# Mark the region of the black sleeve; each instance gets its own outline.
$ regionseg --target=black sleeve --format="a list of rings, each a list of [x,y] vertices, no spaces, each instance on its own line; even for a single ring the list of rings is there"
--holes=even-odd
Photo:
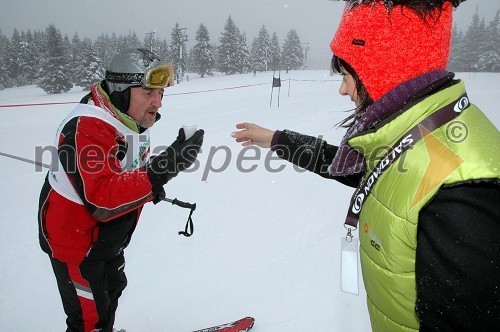
[[[454,187],[440,189],[436,197],[420,212],[418,228],[416,260],[416,281],[417,293],[416,312],[420,319],[421,326],[420,331],[500,331],[500,186],[494,184],[483,183],[481,184],[465,184]]]
[[[357,187],[362,175],[340,176],[333,176],[329,174],[328,169],[337,153],[338,147],[330,144],[320,138],[305,135],[287,130],[278,132],[278,137],[272,148],[276,152],[278,157],[288,161],[300,167],[317,174],[325,178],[333,179],[351,187]]]

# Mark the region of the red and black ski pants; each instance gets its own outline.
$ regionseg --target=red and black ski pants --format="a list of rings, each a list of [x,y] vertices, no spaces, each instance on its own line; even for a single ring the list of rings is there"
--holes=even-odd
[[[127,284],[127,280],[124,271],[125,261],[122,253],[108,261],[86,262],[79,264],[73,264],[59,261],[53,258],[50,258],[56,278],[64,309],[67,316],[67,332],[112,332],[115,318],[115,314],[118,304],[118,299]]]

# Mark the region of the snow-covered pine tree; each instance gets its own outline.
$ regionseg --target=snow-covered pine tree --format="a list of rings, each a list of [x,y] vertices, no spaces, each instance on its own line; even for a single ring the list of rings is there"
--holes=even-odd
[[[239,31],[230,15],[225,23],[224,30],[221,34],[219,39],[220,45],[218,49],[218,57],[217,66],[219,71],[227,75],[235,74],[240,72],[239,50],[240,46],[240,39],[241,37]]]
[[[110,59],[120,50],[115,47],[112,47],[112,40],[108,34],[102,34],[96,38],[93,44],[94,49],[97,53],[97,57],[101,60],[100,66],[105,69],[105,67],[109,59]]]
[[[47,39],[46,32],[41,30],[35,30],[33,34],[34,44],[34,48],[36,55],[36,61],[37,61],[36,65],[35,80],[29,84],[39,85],[38,84],[42,74],[42,61],[45,55],[46,49]]]
[[[64,53],[66,51],[63,39],[60,32],[56,29],[54,25],[50,25],[47,29],[47,47],[45,57],[42,62],[41,74],[38,86],[49,94],[57,94],[69,91],[73,86],[68,68],[69,61],[68,60],[68,54]]]
[[[213,75],[213,71],[215,63],[213,56],[212,47],[210,43],[210,39],[208,30],[205,25],[201,23],[196,33],[195,39],[197,42],[191,51],[190,55],[191,57],[191,61],[192,71],[199,74],[203,79],[206,75],[210,76]]]
[[[159,45],[158,56],[161,60],[168,63],[172,63],[171,59],[171,55],[169,46],[166,40],[164,39],[160,41],[159,40]]]
[[[264,24],[259,31],[258,37],[256,37],[252,43],[252,47],[251,52],[253,69],[259,71],[267,71],[270,63],[271,55],[271,39],[269,34]]]
[[[129,31],[127,35],[123,36],[119,36],[117,40],[116,51],[117,52],[122,49],[129,48],[137,48],[142,47],[142,44],[134,31]],[[95,49],[95,44],[94,47]]]
[[[462,31],[458,29],[457,25],[455,24],[452,31],[452,40],[451,44],[450,57],[448,63],[447,69],[451,71],[464,71],[466,65],[462,61],[462,51],[464,46],[463,39],[464,39]]]
[[[464,45],[461,56],[463,62],[465,66],[466,71],[478,71],[478,63],[482,46],[483,46],[485,27],[484,19],[480,19],[477,9],[472,18],[472,21],[465,33],[463,41]]]
[[[498,10],[493,20],[490,24],[491,33],[493,40],[493,47],[494,45],[493,51],[498,54],[500,54],[500,10]]]
[[[82,41],[77,33],[75,33],[71,41],[71,47],[70,70],[72,81],[72,83],[79,85],[83,77],[83,59],[84,51]]]
[[[500,55],[492,50],[488,50],[480,55],[478,62],[478,70],[480,71],[495,72],[500,72]]]
[[[117,36],[115,32],[113,32],[110,38],[108,48],[112,54],[119,52],[120,48],[119,37]]]
[[[283,45],[282,57],[281,61],[283,69],[288,70],[293,70],[298,69],[302,67],[304,62],[304,55],[303,50],[300,39],[296,31],[292,29],[288,33]]]
[[[478,62],[478,68],[480,71],[495,72],[500,72],[500,11],[497,11],[495,16],[493,20],[489,23],[485,30],[484,42],[480,56]]]
[[[0,29],[0,90],[2,90],[12,85],[9,83],[8,70],[6,63],[7,55],[6,57],[7,48],[8,50],[9,41],[8,37],[5,36]]]
[[[240,31],[237,27],[238,39],[238,48],[237,61],[238,73],[242,74],[251,71],[251,58],[250,51],[248,47],[246,35],[244,33],[240,33]]]
[[[176,76],[180,75],[181,77],[177,78],[182,80],[182,77],[188,68],[187,67],[187,63],[188,55],[185,43],[186,37],[184,29],[181,29],[179,23],[176,23],[171,33],[171,60],[174,65]]]
[[[271,39],[270,52],[270,57],[269,55],[270,60],[269,69],[275,71],[279,71],[281,68],[281,48],[279,42],[278,36],[277,36],[276,32],[274,32]]]
[[[64,54],[66,55],[67,59],[68,69],[70,69],[69,66],[71,65],[72,53],[72,44],[67,34],[66,33],[63,37]]]
[[[36,52],[34,45],[34,40],[33,35],[29,29],[25,34],[24,30],[21,34],[21,52],[19,56],[19,70],[18,85],[22,86],[25,85],[30,85],[35,80],[38,69],[38,55]]]
[[[20,66],[20,58],[22,50],[22,45],[21,36],[17,29],[14,29],[13,32],[12,37],[7,49],[6,56],[7,56],[5,66],[6,64],[9,79],[14,86],[19,86]]]
[[[76,83],[84,89],[82,90],[90,90],[93,83],[101,81],[104,77],[104,69],[100,65],[101,62],[97,55],[97,53],[94,49],[92,42],[89,38],[85,38],[81,44],[81,54],[82,52],[80,69],[81,71],[80,80]]]
[[[254,71],[261,71],[259,68],[258,59],[257,61],[258,55],[259,41],[257,37],[253,39],[250,49],[251,63],[253,72]]]

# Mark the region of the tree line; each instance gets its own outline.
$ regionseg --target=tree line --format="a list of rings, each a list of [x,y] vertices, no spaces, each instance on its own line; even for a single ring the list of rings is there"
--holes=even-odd
[[[10,39],[0,31],[0,90],[5,88],[35,84],[48,93],[53,94],[70,91],[74,84],[88,90],[93,83],[103,79],[106,62],[120,49],[141,47],[150,49],[167,62],[174,64],[178,82],[187,71],[199,74],[202,77],[213,75],[215,71],[228,75],[260,71],[295,70],[304,67],[304,51],[300,38],[294,29],[290,30],[281,45],[276,33],[270,34],[264,24],[249,46],[246,38],[229,15],[217,43],[212,43],[208,29],[202,22],[195,33],[195,45],[187,52],[185,31],[177,22],[171,31],[170,40],[156,38],[154,31],[147,34],[142,42],[133,31],[126,35],[102,34],[93,41],[88,38],[80,38],[77,32],[71,39],[67,35],[63,35],[54,25],[50,25],[43,31],[26,32],[15,29]],[[500,15],[498,11],[493,20],[486,24],[476,11],[471,23],[464,33],[454,26],[449,67],[450,71],[500,71]]]
[[[216,71],[229,75],[254,71],[277,70],[285,69],[289,70],[302,68],[304,61],[304,54],[300,38],[295,30],[290,30],[281,46],[276,33],[270,34],[264,24],[249,48],[245,35],[229,16],[221,33],[217,44],[212,43],[208,30],[202,22],[195,34],[195,45],[187,53],[185,29],[180,28],[177,22],[171,31],[170,44],[164,39],[157,39],[154,32],[146,34],[144,40],[140,41],[135,32],[130,32],[126,35],[102,34],[93,41],[88,38],[81,38],[77,33],[70,39],[67,35],[63,35],[52,23],[44,31],[20,32],[15,28],[10,39],[0,31],[0,89],[35,84],[51,95],[69,91],[74,85],[81,86],[86,90],[90,89],[91,84],[104,78],[106,63],[121,48],[143,48],[150,49],[166,62],[173,63],[179,82],[187,71],[196,73],[203,77],[212,75]]]

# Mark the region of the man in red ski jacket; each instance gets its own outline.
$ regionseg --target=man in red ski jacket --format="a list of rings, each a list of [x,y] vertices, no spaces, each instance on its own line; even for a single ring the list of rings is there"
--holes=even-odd
[[[156,55],[146,49],[125,49],[113,57],[107,66],[105,80],[92,86],[91,91],[60,125],[56,135],[57,161],[52,164],[41,191],[38,216],[40,246],[50,257],[66,315],[67,331],[89,332],[93,331],[112,332],[119,297],[128,282],[124,272],[125,261],[123,251],[130,241],[144,204],[151,201],[156,202],[164,194],[163,185],[194,163],[203,141],[204,132],[200,129],[187,140],[181,128],[177,139],[166,150],[156,156],[149,158],[150,149],[149,128],[161,118],[158,110],[162,105],[163,90],[174,82],[172,65],[162,64]]]

